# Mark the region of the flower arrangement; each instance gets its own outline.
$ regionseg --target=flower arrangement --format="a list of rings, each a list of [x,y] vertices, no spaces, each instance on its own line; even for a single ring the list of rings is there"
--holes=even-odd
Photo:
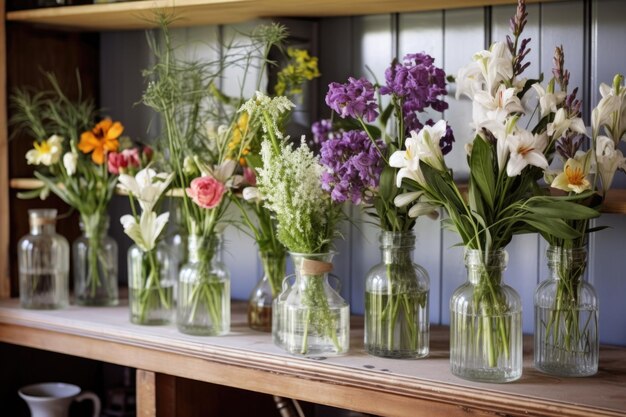
[[[120,220],[126,233],[133,241],[137,248],[130,250],[128,259],[129,269],[129,296],[131,313],[131,321],[140,324],[153,324],[157,322],[167,322],[167,317],[159,317],[160,310],[170,311],[173,306],[173,284],[169,263],[157,249],[157,243],[169,219],[169,212],[158,214],[156,208],[164,193],[173,179],[173,174],[158,173],[151,168],[145,168],[133,175],[122,172],[119,177],[119,188],[129,196],[132,214],[122,216]],[[141,208],[141,214],[137,210],[135,199]],[[157,319],[151,316],[157,311]]]
[[[42,188],[21,196],[25,197],[46,196],[51,191],[79,213],[88,243],[86,266],[79,265],[75,272],[82,271],[86,282],[77,284],[75,289],[78,302],[85,304],[117,303],[117,277],[115,271],[116,266],[103,258],[101,237],[106,230],[107,220],[106,209],[113,194],[120,166],[138,166],[140,157],[137,149],[123,149],[120,141],[124,128],[121,123],[106,118],[96,123],[96,110],[92,100],[80,97],[75,101],[69,99],[63,92],[54,75],[47,73],[46,77],[51,86],[51,90],[35,92],[23,89],[16,91],[11,97],[14,114],[11,123],[17,128],[35,139],[32,149],[26,153],[27,163],[36,166],[35,176],[43,182]]]
[[[274,304],[272,328],[275,342],[290,352],[304,355],[322,352],[345,353],[349,342],[347,324],[348,306],[322,277],[333,268],[328,254],[331,250],[333,238],[337,235],[336,226],[343,217],[341,206],[332,200],[329,194],[323,190],[321,182],[322,168],[317,157],[311,152],[304,141],[295,149],[282,134],[283,120],[294,105],[285,97],[270,98],[258,92],[256,97],[246,102],[240,110],[252,116],[260,115],[265,139],[261,146],[262,168],[258,169],[257,185],[260,193],[264,196],[264,204],[275,216],[277,224],[277,238],[293,255],[298,280],[291,291],[291,295],[281,294]]]
[[[468,251],[466,257],[472,283],[460,288],[451,301],[451,364],[453,373],[471,379],[509,381],[521,377],[521,329],[518,320],[520,298],[500,283],[506,258],[500,254],[515,234],[537,232],[566,240],[580,237],[580,232],[569,225],[568,220],[583,220],[598,216],[598,212],[575,202],[589,195],[565,196],[537,195],[537,182],[549,164],[549,158],[555,146],[555,107],[549,103],[552,97],[543,97],[542,118],[532,130],[524,129],[518,122],[525,111],[521,100],[538,81],[521,79],[520,75],[529,64],[524,62],[530,40],[521,38],[527,16],[524,0],[520,1],[511,23],[512,36],[505,42],[496,42],[489,49],[475,54],[472,63],[460,70],[456,79],[458,96],[465,95],[472,100],[475,137],[467,147],[470,178],[467,193],[463,192],[455,182],[439,150],[439,141],[445,130],[446,122],[440,121],[432,128],[424,129],[410,140],[390,158],[392,165],[401,168],[396,179],[429,204],[444,207],[449,217],[444,220],[444,226],[456,231]],[[570,128],[575,129],[577,123],[567,118]]]
[[[420,156],[426,158],[427,154],[442,155],[451,151],[454,139],[451,129],[444,124],[436,124],[431,120],[421,121],[419,114],[429,109],[441,112],[448,107],[443,98],[446,94],[445,72],[436,66],[432,57],[424,53],[406,54],[401,63],[396,59],[385,72],[385,85],[373,84],[364,78],[350,78],[346,84],[330,83],[325,103],[342,119],[336,124],[348,126],[333,133],[331,121],[324,120],[313,126],[317,142],[321,143],[321,161],[326,168],[322,178],[324,189],[330,192],[333,200],[339,202],[350,200],[355,205],[363,204],[378,221],[381,232],[381,246],[387,252],[384,270],[375,279],[376,283],[366,282],[366,350],[376,355],[400,357],[426,356],[429,340],[419,328],[428,325],[427,311],[428,279],[424,271],[415,268],[407,246],[414,246],[414,237],[409,237],[417,217],[424,214],[437,216],[437,206],[422,199],[423,193],[408,191],[395,176],[405,171],[395,151],[411,144],[417,140],[418,134],[432,136],[432,148],[420,148]],[[382,96],[389,96],[390,102],[385,107],[381,101]],[[388,126],[388,122],[394,122],[392,135]],[[377,126],[370,124],[377,121]]]

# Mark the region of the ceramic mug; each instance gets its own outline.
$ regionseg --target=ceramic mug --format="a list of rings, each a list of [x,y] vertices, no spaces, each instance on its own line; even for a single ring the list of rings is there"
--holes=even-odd
[[[80,387],[71,384],[61,383],[41,383],[22,387],[18,392],[21,398],[26,401],[31,412],[31,417],[68,417],[69,405],[74,401],[82,401],[86,399],[93,401],[93,417],[99,417],[101,405],[98,396],[92,392],[87,391],[82,393]]]

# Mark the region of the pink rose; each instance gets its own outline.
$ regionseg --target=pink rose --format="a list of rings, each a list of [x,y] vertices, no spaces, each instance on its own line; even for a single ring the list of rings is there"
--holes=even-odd
[[[225,188],[224,184],[212,177],[206,176],[196,178],[191,181],[190,187],[185,190],[187,194],[199,207],[210,209],[216,207],[220,203],[225,192]]]
[[[109,152],[108,157],[107,164],[108,170],[111,174],[118,175],[121,173],[124,173],[127,168],[136,168],[140,167],[141,163],[138,149],[134,148],[130,149],[126,149],[121,152]]]

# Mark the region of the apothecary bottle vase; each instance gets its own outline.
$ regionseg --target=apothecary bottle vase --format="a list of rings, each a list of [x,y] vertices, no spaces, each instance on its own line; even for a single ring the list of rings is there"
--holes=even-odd
[[[29,211],[30,232],[21,238],[18,244],[18,257],[20,304],[23,308],[34,309],[57,309],[67,307],[69,299],[69,244],[64,237],[56,233],[55,229],[57,210],[53,209],[36,209]]]
[[[471,249],[465,249],[465,263],[469,280],[455,291],[450,301],[450,358],[451,372],[455,375],[469,380],[498,383],[514,381],[522,376],[522,350],[521,299],[514,289],[503,283],[503,274],[508,261],[507,251],[502,250],[487,252]]]
[[[262,277],[252,291],[248,301],[248,323],[249,327],[255,330],[267,332],[271,332],[272,326],[272,306],[274,298],[280,293],[282,281],[285,276],[287,252],[274,253],[269,251],[262,251],[259,254],[263,271]]]

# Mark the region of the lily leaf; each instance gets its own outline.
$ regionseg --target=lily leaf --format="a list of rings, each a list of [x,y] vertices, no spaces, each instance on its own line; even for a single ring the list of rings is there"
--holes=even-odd
[[[495,182],[494,167],[491,146],[486,142],[477,136],[474,141],[472,151],[470,158],[470,170],[473,182],[470,185],[470,189],[475,184],[479,189],[483,199],[490,208],[493,209],[494,203]]]

